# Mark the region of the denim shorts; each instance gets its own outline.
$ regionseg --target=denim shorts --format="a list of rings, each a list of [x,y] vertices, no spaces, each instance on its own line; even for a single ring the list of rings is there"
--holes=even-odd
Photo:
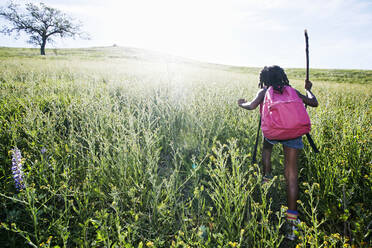
[[[286,140],[270,140],[265,137],[265,140],[271,144],[274,145],[278,143],[280,143],[285,146],[292,148],[298,149],[302,149],[304,146],[304,145],[302,141],[302,136],[300,136],[300,137],[292,139]]]

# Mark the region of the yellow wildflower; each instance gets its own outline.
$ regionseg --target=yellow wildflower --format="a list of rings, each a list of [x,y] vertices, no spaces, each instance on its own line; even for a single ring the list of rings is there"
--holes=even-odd
[[[237,242],[233,242],[229,241],[229,245],[232,247],[237,247]]]
[[[51,240],[53,237],[54,236],[49,236],[48,241],[47,239],[46,243],[49,244]]]
[[[333,237],[337,239],[341,239],[340,234],[339,233],[336,233],[332,234],[332,238]]]

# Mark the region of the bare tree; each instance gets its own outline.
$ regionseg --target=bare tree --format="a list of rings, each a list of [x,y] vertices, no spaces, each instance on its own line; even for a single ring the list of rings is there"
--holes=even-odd
[[[38,4],[26,3],[23,9],[17,4],[11,1],[6,7],[0,9],[0,17],[2,17],[9,21],[10,25],[4,26],[0,32],[1,33],[10,35],[16,33],[18,36],[22,31],[29,35],[28,43],[40,46],[40,54],[45,56],[45,47],[47,42],[53,42],[54,38],[59,36],[60,38],[73,37],[88,38],[88,36],[81,31],[81,22],[75,22],[73,18],[68,16],[57,9],[47,6],[43,3]]]

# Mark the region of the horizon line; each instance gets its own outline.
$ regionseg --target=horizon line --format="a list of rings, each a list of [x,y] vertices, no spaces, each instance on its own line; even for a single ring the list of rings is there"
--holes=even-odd
[[[60,47],[44,48],[47,50],[53,50],[58,49],[62,50],[75,49],[81,49],[104,48],[112,48],[116,47],[119,48],[136,49],[169,56],[174,57],[181,58],[185,60],[190,60],[195,62],[204,63],[223,66],[227,66],[245,68],[262,68],[265,66],[271,66],[269,65],[260,66],[258,65],[247,65],[229,64],[207,61],[203,61],[196,59],[174,54],[169,53],[162,51],[146,48],[137,47],[131,46],[120,45],[115,43],[112,45],[90,46],[74,47]],[[343,68],[329,67],[327,68],[314,66],[309,69],[324,70],[350,70],[371,71],[372,68],[367,69],[357,68]],[[4,48],[27,49],[33,49],[40,50],[40,47],[32,47],[10,46],[1,46],[0,44],[0,48]],[[280,66],[286,69],[306,69],[305,67],[291,66]]]

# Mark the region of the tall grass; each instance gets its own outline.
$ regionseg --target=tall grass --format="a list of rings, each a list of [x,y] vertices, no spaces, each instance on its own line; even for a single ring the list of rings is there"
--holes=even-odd
[[[256,95],[258,75],[248,71],[237,70],[227,67],[187,62],[177,64],[171,60],[136,59],[125,55],[114,59],[100,55],[93,58],[78,50],[74,56],[61,53],[48,57],[37,57],[4,56],[0,61],[0,119],[1,123],[0,140],[1,220],[0,238],[2,247],[15,247],[27,244],[34,247],[286,247],[335,247],[346,246],[369,247],[371,231],[371,84],[329,83],[325,81],[314,81],[314,91],[320,103],[318,108],[309,110],[313,125],[312,135],[321,152],[315,156],[307,144],[299,159],[300,190],[299,211],[303,222],[298,242],[285,241],[283,227],[286,196],[281,147],[275,148],[273,154],[274,181],[268,185],[261,185],[262,177],[259,166],[250,163],[259,112],[247,112],[237,107],[236,100],[242,97],[249,99]],[[15,188],[11,170],[11,151],[15,146],[22,152],[25,175],[25,189],[20,191]],[[302,81],[290,80],[296,88],[302,89]]]

